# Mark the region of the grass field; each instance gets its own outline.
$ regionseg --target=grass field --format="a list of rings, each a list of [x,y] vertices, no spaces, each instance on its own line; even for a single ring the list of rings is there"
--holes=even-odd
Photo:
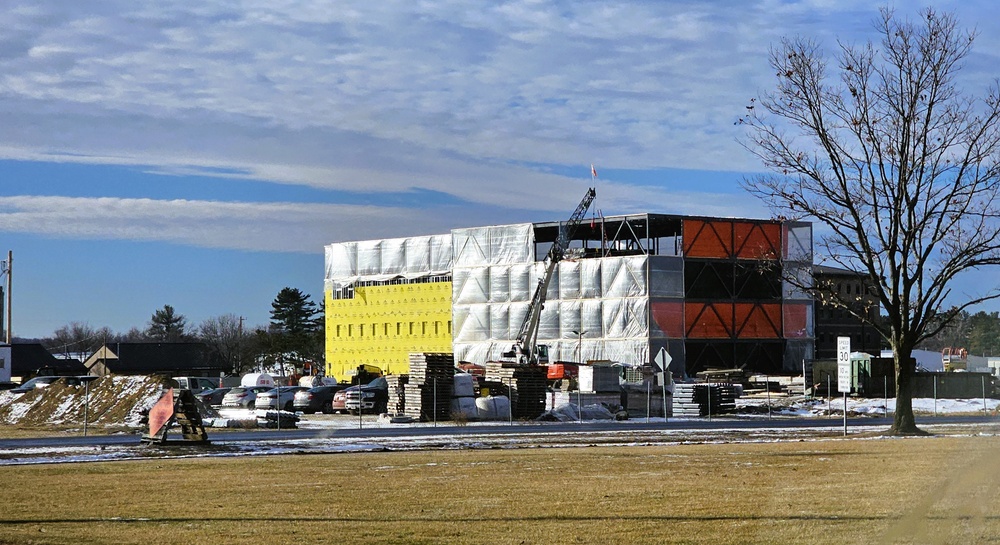
[[[704,444],[644,447],[394,452],[326,455],[181,459],[7,467],[0,469],[6,500],[0,519],[0,543],[260,544],[291,543],[601,543],[614,544],[695,543],[831,543],[984,543],[1000,541],[1000,437],[983,436],[892,439],[834,439],[800,442]]]

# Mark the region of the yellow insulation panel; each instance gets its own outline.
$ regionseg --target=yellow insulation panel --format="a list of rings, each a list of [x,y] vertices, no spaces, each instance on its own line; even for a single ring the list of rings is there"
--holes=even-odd
[[[409,372],[409,353],[452,351],[452,282],[441,282],[367,286],[355,287],[353,299],[333,299],[331,290],[325,293],[326,332],[326,374],[341,380],[349,380],[348,372],[355,370],[360,363],[378,366],[385,374],[404,374]]]

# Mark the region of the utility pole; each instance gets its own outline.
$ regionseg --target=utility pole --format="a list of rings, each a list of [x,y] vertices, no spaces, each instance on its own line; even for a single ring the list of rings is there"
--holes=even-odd
[[[1,263],[0,272],[6,275],[6,303],[3,309],[6,313],[5,330],[5,342],[9,345],[12,341],[11,310],[12,296],[11,290],[12,282],[12,251],[9,250],[7,260]]]
[[[244,317],[240,316],[238,318],[238,332],[237,339],[236,362],[235,368],[233,371],[236,376],[242,373],[242,353]]]

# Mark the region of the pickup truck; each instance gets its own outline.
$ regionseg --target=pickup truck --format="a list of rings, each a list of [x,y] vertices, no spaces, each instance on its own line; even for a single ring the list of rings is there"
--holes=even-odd
[[[216,377],[190,377],[184,376],[182,377],[173,377],[173,380],[177,382],[178,386],[177,387],[181,389],[188,389],[195,394],[208,390],[218,388],[220,385],[220,379]]]
[[[388,383],[384,377],[378,377],[360,388],[354,387],[343,390],[346,394],[344,404],[346,410],[352,414],[358,414],[359,410],[364,413],[371,413],[380,414],[386,412],[388,404]]]

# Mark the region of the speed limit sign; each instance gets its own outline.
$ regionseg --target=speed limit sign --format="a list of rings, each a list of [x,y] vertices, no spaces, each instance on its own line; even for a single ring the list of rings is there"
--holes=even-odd
[[[842,393],[850,393],[851,389],[851,383],[850,342],[850,337],[837,337],[837,357],[838,379],[838,391]]]

